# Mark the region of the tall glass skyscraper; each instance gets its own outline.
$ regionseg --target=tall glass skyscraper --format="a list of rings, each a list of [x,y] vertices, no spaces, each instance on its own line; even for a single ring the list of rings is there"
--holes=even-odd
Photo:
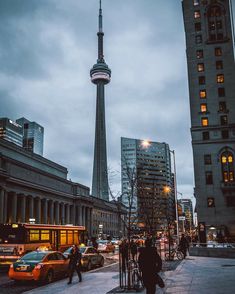
[[[23,129],[21,125],[12,120],[8,118],[0,118],[0,138],[1,138],[8,141],[13,143],[21,147],[22,147],[23,131]]]

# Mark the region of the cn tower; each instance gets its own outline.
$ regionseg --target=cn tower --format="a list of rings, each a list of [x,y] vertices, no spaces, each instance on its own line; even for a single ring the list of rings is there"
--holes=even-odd
[[[105,115],[105,85],[109,83],[111,75],[111,71],[106,63],[105,64],[103,49],[103,37],[104,35],[102,25],[102,13],[101,0],[100,0],[99,15],[99,29],[97,34],[98,38],[98,57],[97,62],[90,71],[91,82],[95,84],[97,88],[96,109],[96,119],[95,136],[94,157],[93,168],[92,191],[92,196],[93,196],[109,201],[108,173],[107,168],[106,136]]]

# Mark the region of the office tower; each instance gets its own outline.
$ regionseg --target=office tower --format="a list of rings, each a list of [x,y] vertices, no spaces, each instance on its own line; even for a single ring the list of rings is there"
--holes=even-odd
[[[12,120],[8,118],[0,118],[0,138],[1,138],[22,147],[23,130],[21,126],[19,124]]]
[[[222,238],[235,236],[235,186],[234,175],[235,143],[235,77],[233,24],[232,17],[232,2],[228,0],[182,0],[185,30],[189,91],[191,118],[191,130],[194,164],[195,188],[196,205],[198,217],[199,233],[201,242],[211,239],[216,239],[219,234]]]
[[[121,137],[121,170],[122,192],[122,201],[125,206],[132,208],[133,214],[137,216],[136,226],[141,226],[150,231],[162,230],[167,227],[167,222],[175,220],[174,186],[171,168],[171,161],[169,145],[165,143],[161,143]]]
[[[44,129],[42,126],[35,122],[31,122],[25,118],[23,117],[21,118],[16,120],[17,123],[22,126],[23,130],[23,148],[27,150],[40,155],[43,156],[43,152],[44,134]]]
[[[182,209],[182,213],[183,213],[185,218],[184,225],[185,228],[189,233],[193,227],[194,223],[193,222],[193,208],[192,201],[189,199],[179,199],[178,202]]]
[[[105,85],[109,83],[111,75],[111,71],[106,63],[105,63],[103,51],[103,37],[104,35],[102,25],[102,13],[101,2],[100,0],[99,17],[99,29],[97,34],[98,36],[98,57],[97,62],[92,68],[90,72],[91,80],[97,87],[96,112],[95,142],[94,151],[93,173],[92,186],[92,195],[107,201],[109,200],[109,193],[108,180],[107,163],[106,140],[105,111]]]

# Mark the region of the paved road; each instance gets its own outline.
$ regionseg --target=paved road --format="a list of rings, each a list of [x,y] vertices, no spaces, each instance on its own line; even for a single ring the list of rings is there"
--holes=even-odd
[[[8,276],[7,272],[0,272],[0,293],[3,294],[19,294],[36,288],[40,286],[41,285],[34,282],[25,281],[18,283],[16,283],[8,278]],[[107,254],[103,254],[105,257],[105,263],[103,268],[99,268],[94,271],[103,271],[101,272],[110,271],[118,271],[118,266],[116,263],[118,259],[118,254],[114,254],[111,253]],[[105,267],[112,264],[114,264],[114,266],[112,267]],[[94,270],[90,271],[93,272]]]

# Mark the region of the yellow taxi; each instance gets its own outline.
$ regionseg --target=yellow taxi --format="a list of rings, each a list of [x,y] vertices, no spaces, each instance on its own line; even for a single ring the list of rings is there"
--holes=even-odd
[[[55,251],[33,251],[23,256],[14,263],[10,265],[8,274],[9,278],[16,281],[19,280],[23,280],[44,281],[50,283],[56,278],[62,277],[67,275],[68,269],[68,265],[69,261],[62,253]]]
[[[112,242],[105,240],[98,240],[98,249],[96,249],[100,252],[109,252],[107,253],[111,252],[114,253],[115,251],[115,246],[116,245],[112,244]]]

